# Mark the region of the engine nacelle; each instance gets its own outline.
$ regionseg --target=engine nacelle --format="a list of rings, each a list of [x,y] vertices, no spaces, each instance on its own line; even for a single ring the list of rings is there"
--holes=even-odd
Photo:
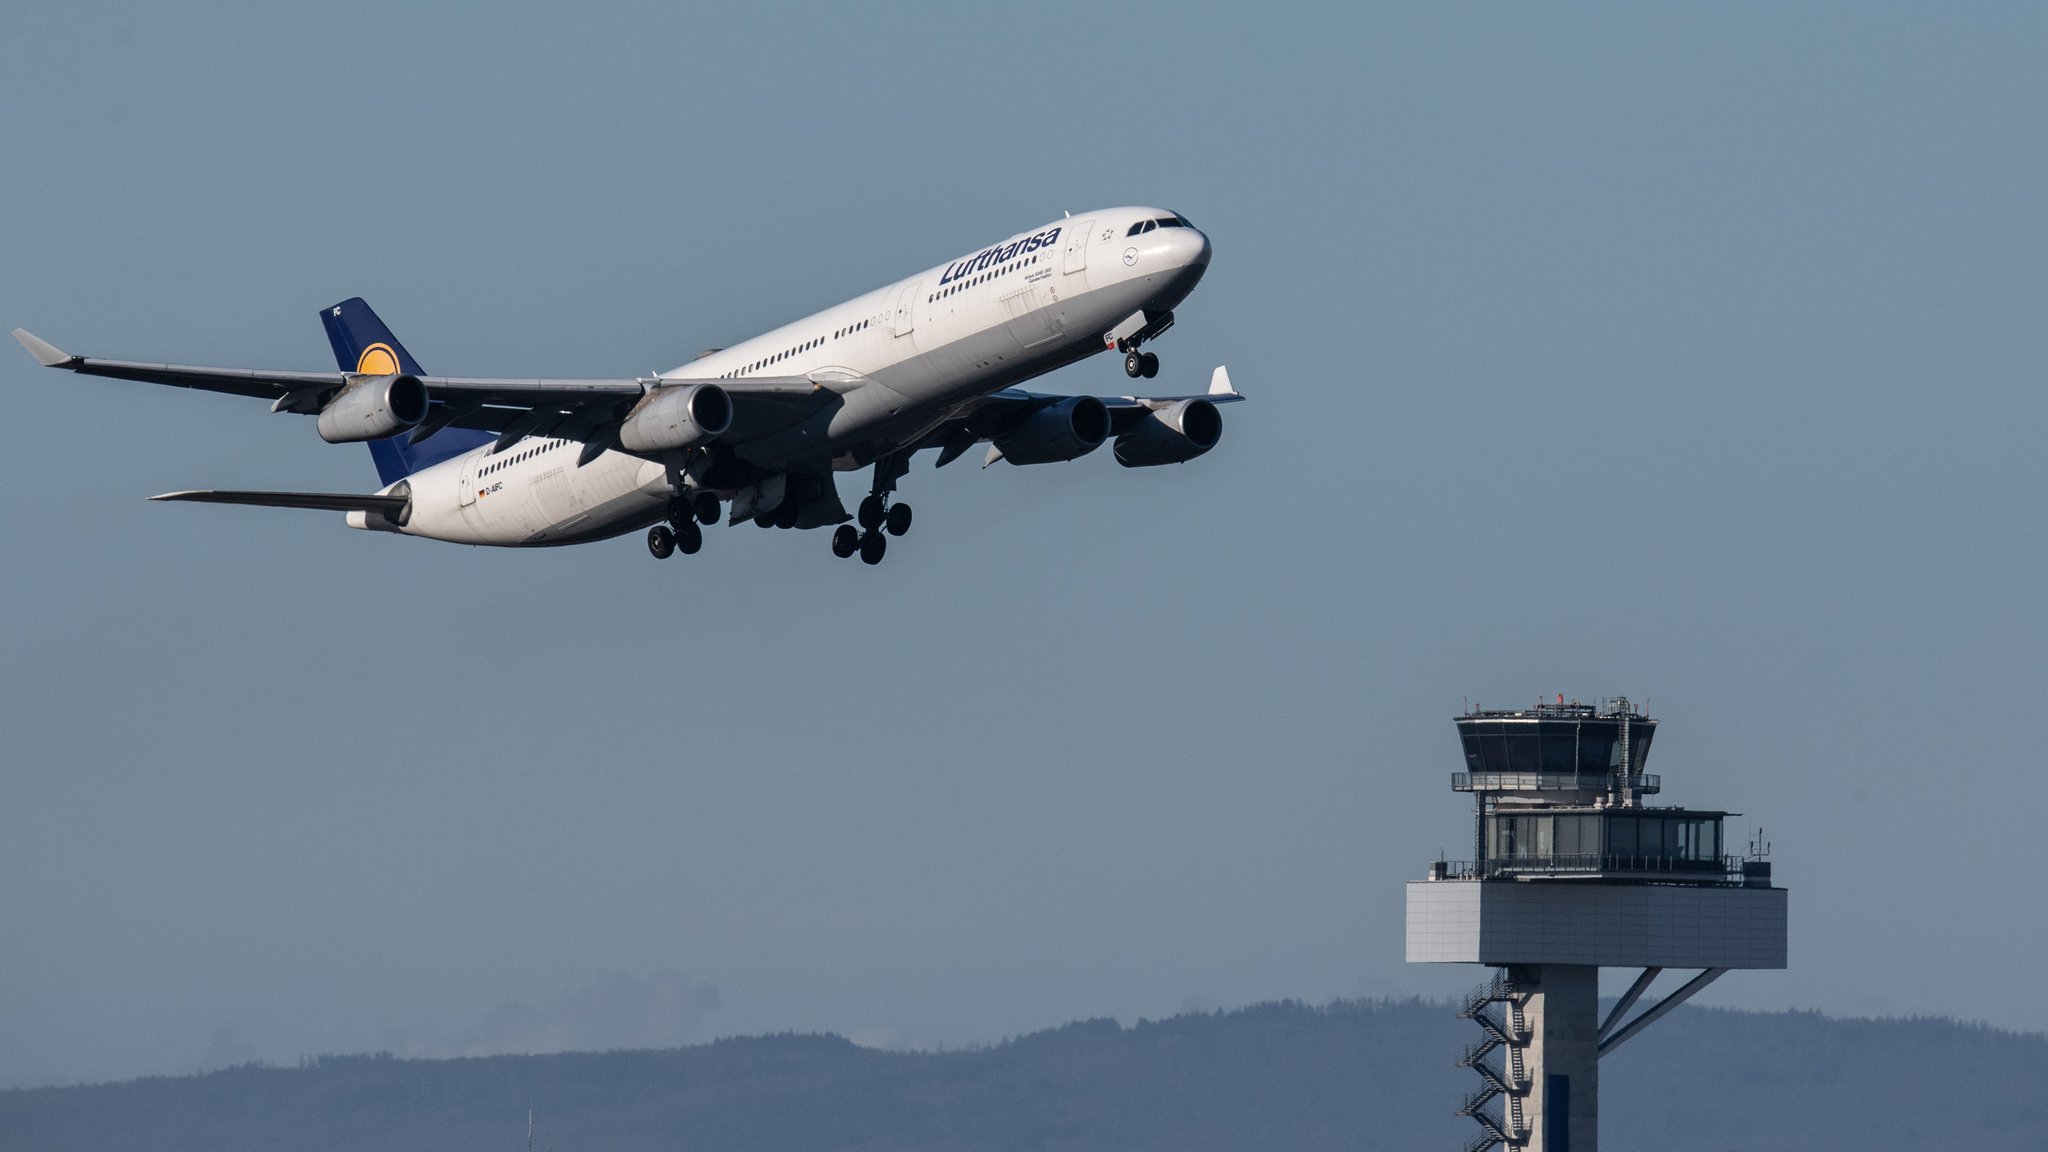
[[[733,407],[729,393],[714,383],[701,383],[687,386],[679,385],[657,389],[644,398],[622,424],[619,431],[619,446],[631,452],[661,452],[691,448],[723,434],[730,427]]]
[[[1031,413],[1007,433],[993,442],[1004,458],[1018,465],[1068,461],[1092,452],[1104,442],[1110,430],[1110,419],[1103,401],[1091,396],[1076,396]]]
[[[1204,454],[1220,440],[1222,425],[1220,413],[1215,404],[1206,399],[1190,398],[1150,413],[1117,438],[1114,451],[1119,463],[1127,467],[1144,467],[1185,462]]]
[[[418,425],[427,415],[429,400],[426,388],[418,378],[408,375],[358,376],[333,397],[317,416],[319,435],[329,443],[347,443],[383,439]]]

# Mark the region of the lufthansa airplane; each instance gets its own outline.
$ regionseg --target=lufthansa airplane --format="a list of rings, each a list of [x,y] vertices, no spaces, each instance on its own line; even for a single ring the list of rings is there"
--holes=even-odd
[[[569,380],[428,376],[362,299],[349,299],[320,314],[340,369],[335,372],[262,371],[130,362],[70,355],[18,328],[15,337],[44,365],[74,372],[271,399],[272,410],[316,415],[319,434],[329,443],[368,442],[383,486],[374,494],[206,490],[166,493],[153,499],[340,511],[352,527],[475,545],[527,547],[582,543],[645,530],[654,557],[699,551],[702,529],[721,517],[781,528],[833,528],[832,551],[875,564],[912,523],[910,505],[890,499],[914,452],[934,448],[941,468],[986,440],[986,463],[1038,464],[1076,459],[1113,438],[1118,463],[1138,468],[1189,461],[1213,448],[1222,434],[1218,403],[1241,399],[1219,366],[1205,394],[1161,397],[1054,395],[1020,390],[1021,383],[1104,350],[1121,351],[1130,377],[1154,377],[1159,360],[1141,347],[1163,333],[1210,263],[1211,243],[1183,217],[1157,208],[1118,208],[1065,217],[648,379]],[[872,467],[871,489],[849,517],[834,473]]]

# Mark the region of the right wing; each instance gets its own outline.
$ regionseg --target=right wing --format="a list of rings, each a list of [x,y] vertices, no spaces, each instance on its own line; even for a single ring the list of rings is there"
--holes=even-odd
[[[952,409],[946,420],[923,437],[916,448],[940,448],[936,467],[943,467],[962,455],[976,443],[1001,440],[1034,413],[1076,398],[1068,395],[1040,393],[1011,388],[971,398]],[[1166,411],[1185,401],[1204,401],[1211,405],[1241,401],[1246,398],[1236,391],[1224,366],[1218,366],[1212,373],[1209,390],[1200,394],[1142,397],[1137,396],[1095,397],[1105,408],[1111,437],[1123,434],[1150,414]],[[1002,452],[992,450],[984,466],[1002,458]]]

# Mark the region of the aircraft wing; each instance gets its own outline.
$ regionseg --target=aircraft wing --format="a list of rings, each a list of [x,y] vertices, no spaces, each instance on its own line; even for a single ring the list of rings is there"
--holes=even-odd
[[[428,417],[408,436],[414,444],[445,427],[478,429],[510,436],[539,434],[598,443],[651,387],[714,382],[734,400],[733,427],[724,439],[735,442],[775,432],[807,416],[832,398],[832,393],[807,377],[749,377],[702,381],[678,378],[622,379],[467,378],[420,375],[431,401]],[[313,414],[355,377],[341,371],[309,372],[224,368],[126,361],[71,355],[19,328],[12,333],[43,365],[86,375],[149,382],[272,400],[272,410]]]
[[[918,448],[937,447],[942,450],[936,466],[943,467],[976,443],[1001,437],[1023,418],[1036,411],[1070,400],[1072,396],[1007,389],[974,398],[957,407],[946,421],[920,441]],[[1145,416],[1187,400],[1199,399],[1214,403],[1240,402],[1246,398],[1232,387],[1226,367],[1218,366],[1212,374],[1210,390],[1200,394],[1148,397],[1098,397],[1110,414],[1110,436],[1120,435]]]
[[[188,490],[161,494],[149,498],[154,501],[178,501],[337,511],[373,511],[391,514],[401,513],[411,499],[406,495],[217,490]]]

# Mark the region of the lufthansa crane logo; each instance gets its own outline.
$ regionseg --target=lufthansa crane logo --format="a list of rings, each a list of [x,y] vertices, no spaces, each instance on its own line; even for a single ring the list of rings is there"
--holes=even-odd
[[[388,345],[380,342],[372,344],[361,352],[356,369],[356,374],[377,376],[394,375],[399,372],[399,366],[395,351]]]

